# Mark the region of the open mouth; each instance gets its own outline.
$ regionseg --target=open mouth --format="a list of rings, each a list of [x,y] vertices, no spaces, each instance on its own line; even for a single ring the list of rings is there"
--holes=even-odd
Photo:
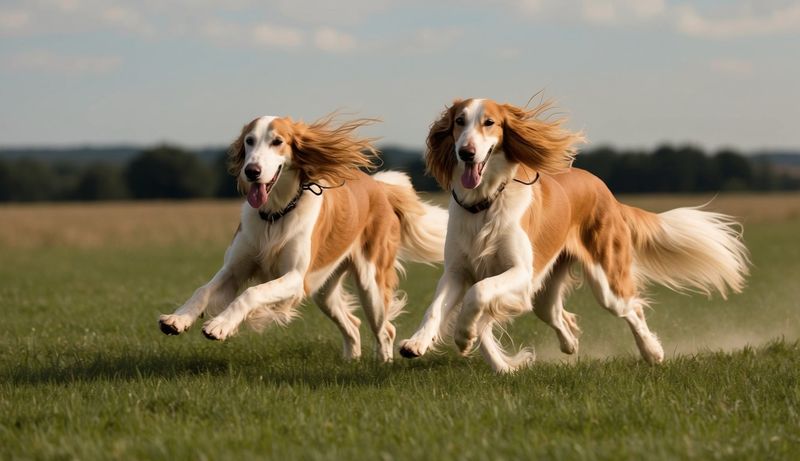
[[[268,199],[271,190],[277,181],[282,169],[282,165],[280,165],[272,179],[267,183],[257,183],[259,182],[252,183],[247,196],[247,200],[251,207],[258,209],[266,203]]]
[[[494,145],[489,148],[485,161],[479,163],[471,162],[466,162],[465,164],[464,171],[461,177],[462,186],[467,189],[475,189],[480,184],[485,167],[490,158],[494,148]]]

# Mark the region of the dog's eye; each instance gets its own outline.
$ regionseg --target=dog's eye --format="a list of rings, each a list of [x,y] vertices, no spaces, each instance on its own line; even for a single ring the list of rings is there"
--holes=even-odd
[[[245,144],[252,147],[254,145],[255,141],[253,137],[248,137],[246,138],[245,139]]]
[[[463,117],[461,116],[460,116],[455,119],[455,123],[460,126],[464,126],[465,122]]]
[[[283,142],[284,141],[280,138],[275,138],[271,143],[272,146],[280,146]]]
[[[494,120],[490,118],[484,121],[484,126],[491,126],[495,124]]]

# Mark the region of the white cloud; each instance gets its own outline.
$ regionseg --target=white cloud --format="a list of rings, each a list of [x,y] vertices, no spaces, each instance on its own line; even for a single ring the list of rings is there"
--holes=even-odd
[[[157,29],[136,3],[126,6],[119,2],[96,0],[37,0],[39,1],[22,2],[14,9],[0,10],[0,33],[6,35],[27,36],[61,34],[78,34],[100,30],[119,32],[144,36],[153,36]]]
[[[314,41],[315,46],[319,49],[328,52],[344,52],[352,50],[356,47],[356,39],[351,35],[329,27],[324,27],[317,30],[315,34]]]
[[[503,48],[499,50],[498,55],[501,59],[510,60],[518,58],[520,56],[521,52],[519,48],[512,47],[510,48]]]
[[[391,4],[390,0],[341,0],[328,2],[316,0],[278,0],[274,6],[281,14],[292,21],[306,24],[348,26],[363,22],[371,15],[388,8]]]
[[[750,7],[746,4],[741,6],[735,14],[724,17],[710,17],[702,15],[694,7],[686,5],[679,7],[677,18],[677,27],[679,31],[690,36],[705,38],[724,39],[739,37],[788,33],[800,34],[800,3],[796,2],[778,7],[770,5],[758,9]]]
[[[753,66],[752,62],[746,60],[734,58],[717,58],[709,61],[709,69],[718,73],[739,76],[750,76],[753,72]]]
[[[39,0],[39,2],[47,7],[54,7],[59,9],[63,11],[72,11],[76,10],[82,6],[86,6],[87,1],[83,0]]]
[[[31,24],[31,14],[27,11],[19,9],[11,9],[7,10],[0,10],[0,34],[5,35],[14,35],[26,29]]]
[[[619,23],[626,23],[652,19],[663,14],[667,8],[665,0],[511,0],[510,3],[515,6],[517,10],[532,17],[544,20],[550,20],[555,19],[566,22],[583,21],[594,24],[612,25]]]
[[[139,12],[130,8],[119,6],[110,6],[100,11],[99,15],[105,25],[119,30],[120,29],[146,36],[152,36],[155,32],[155,28],[145,20]]]
[[[416,30],[406,46],[406,51],[418,53],[434,53],[446,50],[454,46],[463,35],[465,31],[461,28],[455,27],[445,27],[443,28],[424,28]]]
[[[64,55],[42,50],[37,50],[17,54],[11,57],[6,66],[12,70],[21,71],[30,71],[73,76],[108,74],[118,69],[122,64],[122,58],[115,56]]]
[[[291,48],[314,49],[329,53],[339,53],[351,51],[358,48],[356,38],[352,35],[334,28],[325,26],[317,28],[312,34],[302,29],[271,24],[244,25],[228,22],[214,21],[207,24],[200,29],[204,37],[220,45],[257,46],[272,48]]]
[[[666,6],[664,0],[583,0],[581,5],[582,15],[588,22],[602,24],[613,24],[621,22],[636,22],[650,19],[658,16],[665,12]]]
[[[555,21],[563,23],[581,22],[593,25],[610,26],[659,23],[666,25],[678,33],[700,38],[723,39],[761,35],[800,34],[800,0],[738,0],[704,3],[700,6],[687,2],[671,4],[665,0],[506,0],[517,11],[539,21]]]
[[[253,27],[251,31],[251,35],[256,44],[267,47],[290,48],[301,46],[305,40],[304,33],[299,29],[289,27],[279,26],[268,24],[260,24]]]
[[[205,24],[200,30],[201,36],[219,45],[226,46],[245,46],[271,48],[295,48],[303,46],[306,41],[305,33],[300,29],[264,23],[252,25],[245,25],[220,21],[214,21]]]

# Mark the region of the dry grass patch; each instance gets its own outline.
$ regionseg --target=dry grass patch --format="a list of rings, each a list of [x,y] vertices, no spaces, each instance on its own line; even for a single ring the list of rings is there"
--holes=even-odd
[[[0,246],[23,248],[33,248],[55,246],[90,248],[109,246],[122,247],[152,245],[169,245],[184,242],[221,242],[231,239],[238,225],[240,205],[239,201],[190,201],[186,202],[123,202],[7,205],[0,207]]]
[[[60,247],[95,248],[109,246],[173,245],[183,242],[225,243],[233,236],[239,220],[240,201],[236,200],[220,201],[203,201],[110,202],[96,203],[35,204],[17,204],[0,206],[0,246],[21,248]],[[779,194],[738,194],[713,196],[709,194],[648,196],[619,196],[621,202],[657,212],[681,206],[695,206],[711,201],[708,209],[738,216],[745,223],[780,222],[800,216],[800,193]],[[426,200],[445,206],[450,198],[446,193],[422,194]]]

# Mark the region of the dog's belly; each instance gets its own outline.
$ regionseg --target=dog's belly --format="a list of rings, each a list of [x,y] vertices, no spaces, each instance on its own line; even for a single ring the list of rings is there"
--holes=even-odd
[[[304,283],[307,294],[312,294],[319,290],[337,270],[341,268],[341,266],[350,264],[348,258],[351,254],[353,250],[352,247],[343,253],[333,262],[323,267],[315,269],[313,272],[307,272]]]

